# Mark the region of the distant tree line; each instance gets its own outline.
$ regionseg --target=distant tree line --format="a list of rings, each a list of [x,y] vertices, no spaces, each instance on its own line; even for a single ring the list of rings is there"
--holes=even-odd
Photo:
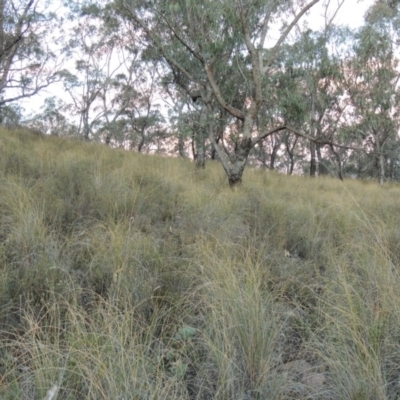
[[[245,165],[313,176],[329,174],[338,177],[372,178],[382,183],[388,180],[400,180],[400,148],[399,43],[400,23],[399,0],[375,0],[364,17],[364,25],[356,29],[335,25],[336,12],[346,0],[337,1],[336,9],[324,4],[325,16],[320,30],[311,30],[304,22],[306,15],[321,0],[226,0],[203,2],[192,0],[129,0],[69,2],[50,11],[44,0],[0,0],[0,123],[7,126],[28,125],[49,134],[74,136],[140,152],[172,154],[192,158],[197,168],[204,168],[207,159],[219,160],[231,186],[241,183]],[[47,97],[41,111],[28,115],[21,106],[27,108],[26,101],[51,85],[56,85],[64,94]]]

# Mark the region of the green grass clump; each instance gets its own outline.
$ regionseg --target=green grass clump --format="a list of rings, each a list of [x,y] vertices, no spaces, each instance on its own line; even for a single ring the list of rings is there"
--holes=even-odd
[[[52,387],[56,392],[52,399],[278,399],[396,399],[400,397],[400,278],[399,273],[400,251],[400,188],[395,184],[381,188],[372,183],[285,176],[269,172],[247,169],[242,186],[231,191],[219,163],[208,163],[205,171],[197,171],[188,160],[141,155],[92,144],[18,131],[0,130],[0,397],[4,399],[44,399]]]

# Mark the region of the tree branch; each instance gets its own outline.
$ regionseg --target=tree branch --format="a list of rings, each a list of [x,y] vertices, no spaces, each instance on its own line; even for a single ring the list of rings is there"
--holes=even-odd
[[[270,54],[267,60],[266,67],[264,68],[268,68],[271,66],[275,59],[277,53],[281,45],[287,37],[293,28],[298,22],[303,15],[317,3],[320,1],[318,0],[313,0],[303,8],[295,17],[291,23],[285,30],[280,37],[273,48],[271,49]]]
[[[286,126],[279,126],[281,127],[277,127],[265,133],[258,136],[252,140],[251,146],[253,147],[259,143],[261,141],[267,137],[277,132],[284,130],[288,129],[287,128]]]
[[[167,18],[163,18],[167,25],[174,35],[183,46],[197,59],[204,65],[205,63],[205,59],[198,53],[187,44],[184,40],[176,31],[166,19]]]
[[[303,133],[294,128],[287,125],[282,125],[271,130],[265,133],[258,136],[252,140],[251,145],[253,147],[261,141],[267,137],[275,133],[283,130],[287,130],[299,137],[301,137],[317,144],[323,146],[327,145],[337,147],[342,149],[360,151],[364,151],[364,149],[356,147],[350,146],[341,145],[325,139],[325,140],[317,137],[313,137],[309,135]]]
[[[290,131],[296,135],[304,138],[322,146],[326,145],[340,148],[348,150],[363,151],[365,149],[356,147],[350,146],[341,145],[330,141],[312,137],[299,131],[294,128],[289,126],[285,126],[285,130],[286,129]]]
[[[230,114],[236,118],[237,118],[242,121],[244,121],[245,117],[244,113],[238,109],[228,104],[222,96],[221,92],[217,83],[216,82],[213,71],[212,65],[206,63],[205,68],[204,66],[207,76],[207,77],[212,88],[214,94],[218,102],[221,106],[224,109]]]
[[[254,109],[250,108],[252,112],[251,118],[254,118],[258,111],[261,106],[263,98],[262,95],[261,80],[260,61],[257,50],[251,40],[250,33],[249,33],[244,14],[243,7],[240,11],[240,17],[239,15],[243,36],[244,34],[245,43],[251,58],[252,68],[253,81],[255,88],[255,99],[256,103]]]
[[[259,46],[260,49],[263,49],[268,31],[268,24],[275,6],[276,6],[276,1],[270,1],[270,8],[267,13],[262,24],[261,34]]]
[[[195,81],[191,74],[175,60],[168,56],[158,37],[155,35],[153,33],[142,20],[136,14],[132,9],[123,4],[123,8],[127,11],[133,20],[142,28],[158,50],[164,57],[167,61],[169,63],[175,67],[179,70],[190,80],[194,82]]]

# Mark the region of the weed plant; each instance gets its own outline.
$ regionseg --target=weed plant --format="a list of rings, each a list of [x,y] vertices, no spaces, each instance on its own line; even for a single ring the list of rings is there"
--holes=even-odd
[[[392,184],[382,188],[373,183],[322,178],[289,177],[271,172],[247,169],[242,187],[230,190],[220,164],[210,162],[204,171],[196,171],[189,160],[141,155],[93,144],[18,131],[0,130],[0,399],[45,399],[51,387],[56,389],[51,399],[136,399],[205,399],[351,399],[355,400],[398,399],[400,395],[400,220],[399,185]]]

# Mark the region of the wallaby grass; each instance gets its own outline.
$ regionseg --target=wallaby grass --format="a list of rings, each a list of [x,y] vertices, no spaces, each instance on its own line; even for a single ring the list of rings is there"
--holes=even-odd
[[[54,399],[350,399],[396,399],[400,397],[400,297],[399,293],[400,187],[394,183],[382,188],[373,183],[319,178],[315,180],[247,169],[242,187],[230,190],[220,164],[209,162],[205,171],[197,171],[188,160],[134,154],[98,145],[16,131],[0,130],[0,397],[4,399],[44,399],[48,390],[56,384]]]

